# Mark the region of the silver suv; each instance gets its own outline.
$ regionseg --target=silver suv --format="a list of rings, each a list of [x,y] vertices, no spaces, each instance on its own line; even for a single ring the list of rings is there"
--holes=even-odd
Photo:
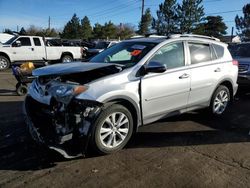
[[[33,82],[24,103],[26,119],[31,134],[34,139],[61,153],[68,158],[83,155],[89,146],[101,153],[108,154],[122,149],[137,130],[139,126],[145,125],[166,117],[202,108],[208,108],[212,114],[219,116],[224,113],[235,94],[238,86],[236,82],[238,73],[237,61],[233,61],[226,44],[220,42],[215,38],[193,35],[174,35],[167,37],[154,37],[130,39],[117,44],[92,58],[89,63],[79,62],[53,65],[34,70],[33,75],[37,77]]]

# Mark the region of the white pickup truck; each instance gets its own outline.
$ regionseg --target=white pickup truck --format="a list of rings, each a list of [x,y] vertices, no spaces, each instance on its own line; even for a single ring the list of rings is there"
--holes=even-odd
[[[59,60],[62,62],[70,62],[77,59],[81,59],[82,57],[82,48],[80,47],[66,46],[46,46],[42,37],[34,36],[15,36],[9,40],[5,43],[0,45],[0,71],[3,70],[7,69],[10,65],[12,63],[18,62],[31,61],[35,63],[42,62],[43,62],[45,58],[46,60],[50,61],[54,61]]]

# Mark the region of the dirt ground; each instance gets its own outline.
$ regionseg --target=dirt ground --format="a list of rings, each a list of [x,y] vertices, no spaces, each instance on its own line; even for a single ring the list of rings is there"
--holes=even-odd
[[[57,154],[40,147],[33,143],[28,134],[26,128],[22,115],[22,102],[24,97],[16,96],[14,89],[16,82],[10,72],[0,72],[0,187],[113,187],[235,187],[250,187],[250,138],[249,134],[250,126],[250,94],[244,93],[238,95],[234,104],[230,109],[226,116],[219,118],[213,118],[202,112],[195,112],[171,118],[140,128],[140,132],[135,136],[126,148],[119,152],[111,155],[82,158],[71,160],[65,160]]]

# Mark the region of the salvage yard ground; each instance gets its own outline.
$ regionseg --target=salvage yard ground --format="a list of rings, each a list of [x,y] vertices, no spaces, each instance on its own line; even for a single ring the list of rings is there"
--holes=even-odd
[[[238,95],[234,104],[226,116],[218,119],[209,116],[203,112],[195,112],[163,120],[148,126],[143,127],[126,148],[119,152],[111,155],[103,156],[88,156],[90,157],[71,160],[65,160],[58,155],[34,144],[28,135],[22,115],[22,102],[24,97],[16,96],[14,91],[16,82],[10,71],[0,73],[0,187],[160,187],[243,187],[250,187],[250,138],[249,134],[250,126],[250,94],[244,93]]]

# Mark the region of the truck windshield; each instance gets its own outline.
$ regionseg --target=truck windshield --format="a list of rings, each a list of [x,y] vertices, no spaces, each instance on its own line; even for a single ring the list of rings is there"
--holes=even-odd
[[[105,50],[91,59],[90,62],[103,63],[111,63],[124,65],[126,67],[131,67],[138,63],[152,48],[156,46],[157,43],[147,42],[136,42],[128,41],[126,42],[122,42],[115,45]]]
[[[13,41],[15,41],[18,37],[19,36],[15,36],[13,37],[4,43],[5,45],[9,45],[13,43]]]

